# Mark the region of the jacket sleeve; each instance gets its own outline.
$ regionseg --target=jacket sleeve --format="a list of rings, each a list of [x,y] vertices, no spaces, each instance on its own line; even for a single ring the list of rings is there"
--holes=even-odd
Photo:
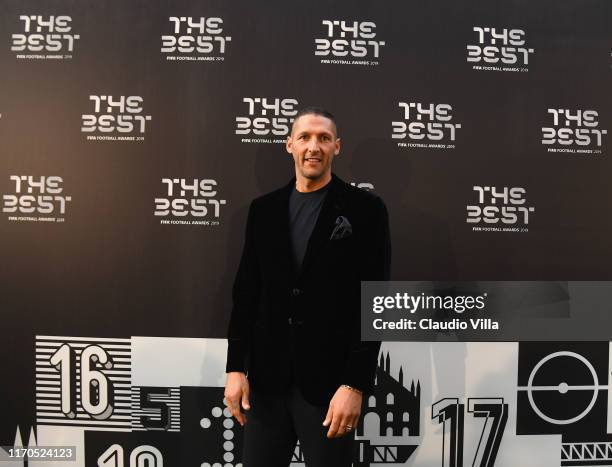
[[[250,205],[247,220],[244,247],[232,290],[233,305],[227,333],[228,341],[226,372],[231,372],[235,371],[246,372],[248,365],[248,359],[252,329],[257,311],[260,293],[260,279],[256,248],[254,227],[255,217],[255,202]]]
[[[364,239],[364,247],[360,271],[360,281],[388,281],[390,274],[391,248],[388,213],[385,205],[381,198],[376,197],[370,223],[371,227]],[[352,321],[353,330],[351,329],[352,342],[348,361],[343,374],[342,383],[356,388],[366,393],[372,393],[381,341],[361,341],[361,310],[359,306],[358,319]]]

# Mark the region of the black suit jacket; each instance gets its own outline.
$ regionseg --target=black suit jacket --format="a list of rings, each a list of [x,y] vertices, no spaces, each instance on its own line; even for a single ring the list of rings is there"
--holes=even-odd
[[[295,185],[295,178],[287,186],[254,200],[249,208],[244,248],[233,290],[233,307],[228,330],[228,347],[226,371],[244,371],[253,388],[265,393],[278,393],[285,390],[293,375],[306,400],[316,405],[325,406],[341,384],[347,384],[368,393],[372,391],[380,342],[362,342],[360,338],[360,281],[365,280],[388,280],[390,264],[390,244],[387,209],[381,199],[373,194],[352,186],[333,175],[329,189],[307,247],[301,270],[297,270],[292,252],[289,225],[289,196]],[[352,228],[352,234],[340,239],[331,239],[339,215],[345,217]]]

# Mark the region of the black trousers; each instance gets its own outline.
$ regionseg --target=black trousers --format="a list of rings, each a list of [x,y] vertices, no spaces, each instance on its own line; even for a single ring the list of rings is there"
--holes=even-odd
[[[326,435],[329,428],[322,425],[328,410],[328,406],[323,407],[315,406],[304,400],[299,389],[294,382],[286,394],[275,396],[260,394],[251,389],[250,396],[251,409],[246,412],[247,422],[244,428],[243,467],[287,467],[290,463],[298,439],[306,467],[351,467],[354,441],[354,431],[339,438],[328,439]]]

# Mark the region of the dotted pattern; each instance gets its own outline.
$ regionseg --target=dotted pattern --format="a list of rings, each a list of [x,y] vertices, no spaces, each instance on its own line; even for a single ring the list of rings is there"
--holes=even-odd
[[[233,441],[234,435],[233,428],[235,424],[231,412],[227,406],[227,403],[224,398],[223,403],[226,406],[223,408],[216,406],[212,408],[211,413],[212,417],[216,418],[225,417],[222,423],[224,428],[223,435],[224,440],[223,447],[225,451],[223,458],[226,463],[225,464],[217,463],[211,464],[207,462],[202,463],[200,467],[242,467],[242,463],[233,464],[232,461],[234,460],[235,456],[233,452],[235,445]],[[212,424],[211,419],[205,417],[200,420],[200,425],[205,429],[209,428]]]

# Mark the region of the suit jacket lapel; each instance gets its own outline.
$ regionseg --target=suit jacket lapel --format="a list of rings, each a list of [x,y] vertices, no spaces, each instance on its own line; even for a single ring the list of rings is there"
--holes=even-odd
[[[340,213],[339,198],[339,193],[342,187],[342,181],[332,174],[332,179],[330,183],[329,190],[324,201],[316,223],[308,243],[299,276],[302,277],[308,270],[313,260],[317,255],[320,250],[329,240],[335,224],[335,220]]]

